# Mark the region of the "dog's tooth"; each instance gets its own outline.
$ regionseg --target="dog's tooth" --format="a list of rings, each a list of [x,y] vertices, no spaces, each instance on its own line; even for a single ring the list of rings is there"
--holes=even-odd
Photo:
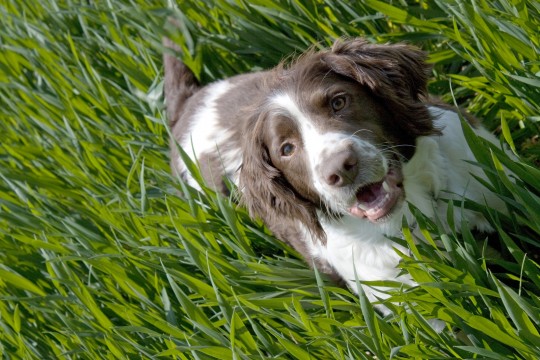
[[[388,193],[391,191],[389,186],[387,182],[385,181],[387,180],[383,181],[382,186],[384,190]]]
[[[367,207],[360,203],[357,203],[357,208],[363,211],[367,211],[368,209]]]

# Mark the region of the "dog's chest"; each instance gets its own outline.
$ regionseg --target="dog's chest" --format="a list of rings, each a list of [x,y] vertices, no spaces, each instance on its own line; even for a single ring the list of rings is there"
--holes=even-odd
[[[382,280],[397,280],[399,273],[397,266],[400,260],[400,255],[395,251],[407,252],[405,248],[388,239],[381,231],[381,227],[353,218],[345,217],[339,220],[331,220],[324,223],[323,227],[327,236],[327,242],[326,246],[316,243],[312,245],[312,252],[314,256],[324,259],[352,286],[356,278],[367,281]],[[401,236],[399,224],[395,224],[387,224],[387,236]]]

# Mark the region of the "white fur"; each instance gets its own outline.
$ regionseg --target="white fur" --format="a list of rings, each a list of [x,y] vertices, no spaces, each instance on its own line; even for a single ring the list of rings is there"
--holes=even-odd
[[[198,161],[203,154],[211,154],[218,153],[224,168],[224,173],[230,175],[233,181],[236,181],[237,176],[236,171],[239,167],[241,163],[241,147],[233,148],[224,145],[231,143],[231,138],[232,134],[226,128],[221,125],[219,115],[216,108],[218,100],[236,86],[227,80],[223,80],[212,84],[207,87],[203,105],[193,114],[190,122],[192,125],[185,138],[181,139],[180,146],[185,150],[192,161]],[[188,172],[187,182],[192,186],[199,189],[200,187]],[[179,157],[178,161],[179,169],[184,167],[183,162]]]

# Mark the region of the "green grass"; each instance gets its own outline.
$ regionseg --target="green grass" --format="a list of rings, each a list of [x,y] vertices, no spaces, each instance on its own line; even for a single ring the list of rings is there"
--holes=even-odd
[[[540,359],[540,169],[539,123],[540,111],[540,4],[536,1],[395,1],[390,3],[368,0],[355,4],[339,1],[208,1],[182,0],[175,11],[164,1],[6,1],[0,5],[0,352],[4,359],[210,358],[393,359],[421,358]],[[508,217],[478,204],[455,203],[453,207],[470,206],[484,212],[500,235],[489,237],[490,245],[500,249],[501,257],[491,257],[485,246],[485,235],[470,232],[464,224],[452,224],[457,231],[444,232],[436,223],[417,215],[427,241],[417,243],[406,230],[403,240],[412,250],[400,265],[421,285],[410,289],[396,286],[392,297],[395,316],[381,318],[363,296],[336,287],[324,277],[309,269],[294,251],[273,238],[260,222],[250,220],[244,209],[206,189],[199,194],[169,176],[167,123],[162,106],[161,37],[166,33],[183,46],[184,60],[204,82],[251,70],[271,67],[281,60],[312,45],[325,46],[338,36],[365,36],[374,41],[409,41],[428,50],[434,69],[429,91],[474,113],[521,157],[517,162],[466,132],[484,170],[510,211]],[[440,317],[449,324],[441,334],[433,333],[426,320]],[[164,24],[170,15],[183,19],[184,31],[180,34]],[[511,180],[501,172],[502,164],[515,174]]]

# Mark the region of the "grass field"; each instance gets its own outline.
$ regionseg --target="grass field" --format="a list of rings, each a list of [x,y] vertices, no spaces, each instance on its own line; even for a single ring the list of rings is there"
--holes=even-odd
[[[64,0],[23,1],[7,0],[0,4],[0,348],[1,359],[213,359],[373,359],[540,359],[540,144],[540,3],[535,0],[364,1],[360,2],[279,0],[207,0],[157,1],[127,0],[78,1]],[[454,203],[483,211],[499,234],[489,236],[490,245],[500,250],[501,256],[491,257],[486,251],[486,236],[470,231],[465,224],[455,224],[449,233],[417,214],[426,241],[415,241],[405,227],[404,242],[413,250],[400,264],[420,285],[410,289],[392,285],[395,315],[382,318],[365,299],[338,287],[307,267],[295,252],[272,237],[260,222],[250,220],[243,208],[209,190],[197,193],[169,175],[167,130],[162,101],[161,37],[166,33],[183,48],[183,59],[204,83],[238,73],[271,67],[281,60],[312,45],[326,46],[339,36],[365,36],[374,42],[408,41],[429,51],[434,68],[429,91],[476,114],[520,159],[511,160],[496,147],[485,144],[464,129],[491,186],[507,204],[509,216],[470,202]],[[426,322],[436,317],[448,324],[443,333],[435,333]],[[181,19],[182,33],[165,25],[168,15]],[[509,178],[501,171],[503,164],[516,175]]]

